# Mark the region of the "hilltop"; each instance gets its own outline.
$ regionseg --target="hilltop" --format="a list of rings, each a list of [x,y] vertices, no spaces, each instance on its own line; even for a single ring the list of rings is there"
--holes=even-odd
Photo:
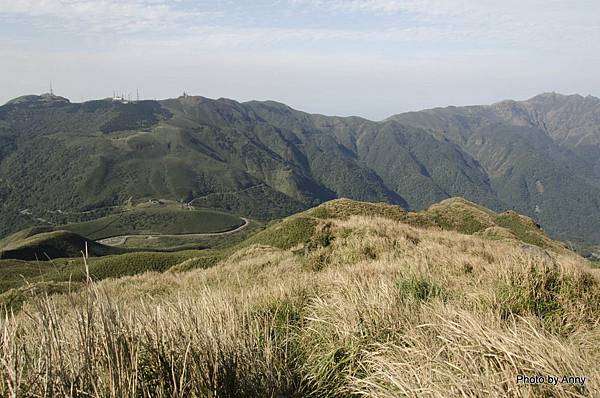
[[[170,253],[170,260],[133,253],[98,260],[89,267],[96,282],[87,281],[84,272],[77,292],[64,284],[51,284],[49,280],[30,286],[21,312],[4,320],[0,357],[8,366],[0,368],[0,391],[39,392],[51,386],[57,394],[75,390],[114,397],[137,396],[375,396],[379,397],[414,396],[537,396],[580,397],[598,395],[598,320],[600,316],[600,275],[589,263],[546,235],[531,219],[512,212],[499,214],[460,198],[451,198],[420,212],[408,212],[397,206],[339,199],[273,223],[251,237],[222,251]],[[517,374],[586,375],[585,384],[517,385]],[[13,364],[24,370],[12,380]]]
[[[92,256],[99,256],[124,253],[125,250],[100,244],[74,233],[67,231],[58,230],[49,232],[40,233],[26,238],[14,240],[3,246],[0,246],[0,259],[13,259],[43,261],[50,259],[82,256],[85,252]]]
[[[355,216],[370,217],[380,217],[419,228],[451,231],[476,236],[490,240],[499,240],[518,243],[522,247],[536,247],[540,249],[546,249],[561,253],[569,252],[565,244],[550,239],[537,223],[528,217],[509,211],[499,214],[462,198],[456,197],[439,202],[422,211],[409,213],[400,207],[381,203],[358,202],[347,199],[334,200],[290,217],[250,238],[249,242],[273,246],[283,249],[288,249],[315,239],[315,231],[320,231],[323,221],[329,219],[338,219],[345,220]]]

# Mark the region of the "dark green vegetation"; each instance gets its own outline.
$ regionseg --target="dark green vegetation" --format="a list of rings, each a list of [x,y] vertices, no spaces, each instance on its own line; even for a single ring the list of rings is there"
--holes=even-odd
[[[95,240],[122,235],[147,234],[163,234],[167,235],[217,233],[232,230],[244,224],[240,218],[226,213],[206,210],[191,210],[168,207],[158,207],[154,208],[137,208],[85,222],[69,224],[59,227]]]
[[[0,216],[0,237],[26,227],[47,223],[57,225],[86,221],[109,214],[112,206],[152,198],[171,199],[260,219],[279,218],[337,197],[397,204],[416,211],[448,197],[461,196],[495,210],[513,210],[534,218],[553,236],[572,241],[579,247],[600,241],[600,133],[597,129],[600,99],[546,94],[524,102],[509,101],[489,106],[438,109],[395,116],[379,123],[356,117],[330,117],[302,113],[277,102],[240,102],[192,97],[124,104],[105,99],[73,105],[61,96],[26,96],[0,107]],[[472,223],[462,227],[478,231],[479,226]]]
[[[489,177],[490,183],[498,198],[506,207],[534,218],[557,238],[571,241],[581,249],[588,243],[600,242],[600,121],[600,99],[591,96],[585,97],[577,95],[565,96],[553,93],[539,95],[527,101],[505,101],[489,106],[453,107],[434,109],[397,115],[389,119],[401,123],[423,128],[444,139],[457,145],[479,163]]]
[[[6,304],[19,303],[32,292],[47,291],[47,287],[62,287],[72,284],[71,289],[77,289],[86,279],[86,272],[88,271],[91,278],[97,281],[109,278],[115,278],[152,271],[157,272],[164,272],[170,269],[181,271],[212,266],[232,252],[234,239],[230,240],[229,244],[219,249],[167,251],[160,252],[143,251],[106,246],[93,242],[67,231],[55,231],[34,236],[7,247],[0,261],[0,302]],[[90,256],[87,260],[88,270],[83,261],[84,245],[88,241],[88,251]],[[60,289],[55,292],[64,292]]]
[[[24,239],[14,241],[4,246],[0,247],[0,258],[7,259],[34,260],[44,261],[53,259],[80,256],[85,252],[87,245],[87,251],[90,256],[102,256],[112,254],[120,254],[125,252],[126,250],[110,246],[106,246],[69,231],[59,230],[50,232],[40,233]]]
[[[231,246],[244,240],[263,227],[261,223],[249,219],[249,224],[244,228],[233,233],[198,235],[171,235],[131,236],[122,244],[118,247],[135,249],[140,250],[140,249],[163,250],[174,251],[197,248],[208,248],[219,249]]]

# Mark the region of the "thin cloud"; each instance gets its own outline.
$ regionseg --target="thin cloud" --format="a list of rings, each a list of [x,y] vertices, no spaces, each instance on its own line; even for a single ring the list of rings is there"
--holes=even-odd
[[[150,0],[22,0],[0,4],[0,17],[36,27],[42,30],[73,33],[83,36],[104,35],[128,35],[146,38],[150,44],[163,40],[167,43],[193,43],[202,48],[281,45],[307,42],[321,42],[325,45],[345,46],[378,43],[432,43],[453,45],[460,42],[465,47],[539,46],[545,48],[569,45],[577,49],[594,47],[590,40],[599,38],[600,27],[590,15],[596,15],[598,5],[583,1],[576,7],[569,8],[552,1],[531,0],[527,1],[506,0],[502,2],[481,0],[401,0],[311,0],[263,1],[250,4],[232,1],[213,2]],[[294,22],[293,12],[317,15],[323,11],[330,12],[337,25],[306,23],[283,28],[278,22],[282,15],[286,15],[290,22]],[[357,27],[342,13],[364,13],[363,26]],[[115,44],[122,42],[123,38],[119,37]]]
[[[166,31],[195,21],[195,23],[219,16],[222,13],[177,8],[179,2],[169,1],[113,0],[22,0],[13,2],[6,2],[0,5],[0,14],[7,17],[28,19],[39,27],[51,29],[56,28],[70,29],[75,28],[90,32],[104,32],[137,33],[152,31]]]
[[[218,0],[93,0],[22,0],[0,2],[0,84],[4,101],[29,91],[45,90],[50,79],[68,95],[78,99],[108,95],[114,87],[137,88],[156,98],[178,95],[181,90],[212,96],[227,96],[240,99],[265,98],[278,99],[300,108],[320,112],[383,117],[403,110],[440,105],[494,101],[499,99],[530,96],[542,91],[600,93],[600,83],[596,72],[600,64],[600,25],[597,21],[600,5],[597,1],[579,0],[576,7],[557,0],[397,0]]]

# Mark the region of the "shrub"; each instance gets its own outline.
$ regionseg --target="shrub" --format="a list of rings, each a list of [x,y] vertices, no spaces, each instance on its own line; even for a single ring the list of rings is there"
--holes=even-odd
[[[407,279],[402,279],[397,282],[397,286],[399,295],[402,300],[413,300],[419,302],[427,302],[436,298],[444,298],[445,294],[442,288],[434,283],[426,279],[415,277],[410,277]]]

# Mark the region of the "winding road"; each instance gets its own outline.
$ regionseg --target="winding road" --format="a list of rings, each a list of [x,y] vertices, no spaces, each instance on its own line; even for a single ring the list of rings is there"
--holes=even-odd
[[[105,238],[95,241],[101,244],[112,246],[120,246],[126,243],[127,239],[135,237],[138,238],[144,238],[148,239],[162,237],[199,237],[214,236],[232,234],[240,231],[244,229],[249,225],[249,219],[242,217],[241,218],[245,223],[234,229],[222,232],[210,233],[181,234],[137,234],[123,235]]]

